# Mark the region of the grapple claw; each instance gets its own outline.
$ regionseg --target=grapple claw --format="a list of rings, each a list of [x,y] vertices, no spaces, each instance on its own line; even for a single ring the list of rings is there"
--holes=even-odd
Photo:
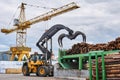
[[[58,43],[60,47],[63,47],[62,39],[65,37],[69,36],[68,35],[63,33],[63,34],[60,35],[58,39]]]
[[[64,37],[66,37],[71,40],[75,39],[78,35],[82,35],[83,41],[84,42],[86,42],[86,36],[83,32],[77,31],[75,33],[71,34],[64,34],[64,33],[59,36],[58,39],[58,43],[60,47],[63,47],[63,45],[62,41]]]
[[[86,42],[86,36],[83,32],[77,31],[72,35],[71,34],[70,39],[75,39],[78,35],[82,35],[83,41],[84,42]]]

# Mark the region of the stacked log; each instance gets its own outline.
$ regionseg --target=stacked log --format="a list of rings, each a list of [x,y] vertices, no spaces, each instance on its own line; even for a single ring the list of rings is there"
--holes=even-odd
[[[111,54],[104,57],[105,61],[105,66],[106,76],[107,80],[120,80],[120,53],[118,54],[112,54],[111,56]],[[100,80],[102,80],[102,59],[100,58],[98,58],[98,71],[99,71],[98,75]],[[93,79],[96,79],[96,71],[95,60],[93,60],[92,68],[93,74]]]
[[[84,42],[80,43],[74,44],[71,49],[70,49],[65,52],[69,55],[74,54],[86,53],[90,51],[104,50],[106,51],[109,50],[119,50],[120,48],[120,37],[117,38],[113,41],[106,43],[94,44],[82,43]]]

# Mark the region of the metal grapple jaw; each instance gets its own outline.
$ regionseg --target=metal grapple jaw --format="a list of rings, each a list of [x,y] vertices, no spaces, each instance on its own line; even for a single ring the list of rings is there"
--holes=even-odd
[[[83,32],[77,31],[75,33],[71,34],[63,34],[65,33],[61,34],[58,38],[58,43],[60,47],[63,47],[63,45],[62,41],[64,37],[66,37],[71,40],[75,39],[77,36],[82,35],[83,41],[84,42],[86,42],[86,36]]]
[[[70,38],[69,37],[69,35],[67,34],[63,34],[65,33],[61,34],[58,38],[58,43],[60,47],[63,47],[63,45],[62,41],[64,37]]]

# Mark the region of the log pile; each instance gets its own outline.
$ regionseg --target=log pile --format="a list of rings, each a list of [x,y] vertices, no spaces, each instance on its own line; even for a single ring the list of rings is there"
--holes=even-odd
[[[120,37],[117,38],[113,41],[106,43],[97,44],[93,44],[83,43],[84,42],[80,43],[74,44],[71,49],[70,49],[66,51],[67,55],[75,54],[86,53],[90,51],[104,50],[106,51],[109,50],[119,50],[120,48]]]
[[[120,53],[118,54],[111,54],[104,57],[105,61],[105,66],[106,76],[107,80],[120,80]],[[102,59],[100,58],[98,58],[98,71],[99,71],[98,75],[100,80],[102,80]],[[92,68],[93,74],[93,80],[97,79],[96,78],[96,71],[95,60],[93,60]]]

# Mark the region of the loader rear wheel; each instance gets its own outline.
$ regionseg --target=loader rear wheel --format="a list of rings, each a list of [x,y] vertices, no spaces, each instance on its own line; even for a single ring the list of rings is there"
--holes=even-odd
[[[22,70],[23,75],[26,76],[30,76],[29,69],[27,65],[23,65]]]
[[[49,72],[48,67],[44,66],[40,66],[38,69],[37,74],[38,72],[38,76],[42,77],[46,77],[47,76]]]
[[[36,75],[37,76],[39,76],[37,72]]]

